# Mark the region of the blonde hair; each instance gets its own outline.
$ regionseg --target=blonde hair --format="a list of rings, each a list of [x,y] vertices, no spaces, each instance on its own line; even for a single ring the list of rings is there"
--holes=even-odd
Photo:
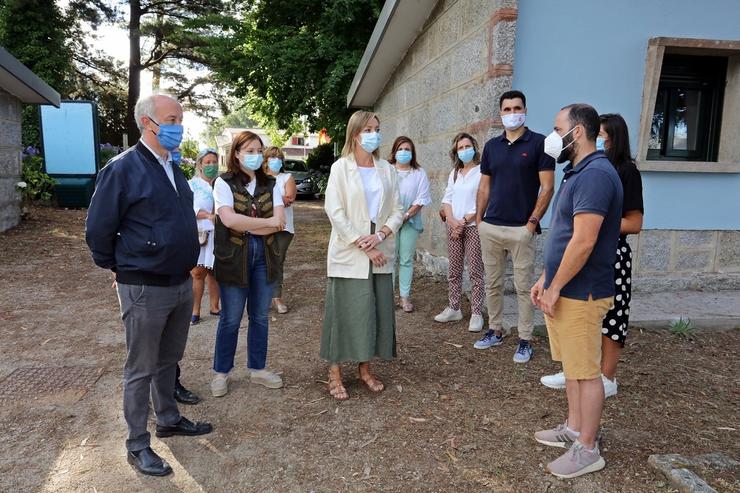
[[[278,147],[274,146],[270,146],[263,150],[263,166],[266,165],[269,158],[278,157],[284,162],[285,160],[285,156],[282,150]]]
[[[475,152],[472,162],[477,165],[480,161],[480,154],[477,140],[471,135],[462,131],[454,137],[452,143],[452,148],[449,153],[454,170],[459,170],[464,168],[464,164],[457,155],[457,147],[460,141],[467,138],[471,143]]]
[[[354,154],[357,146],[355,139],[362,131],[369,121],[374,118],[380,123],[379,117],[375,113],[363,110],[358,110],[351,116],[347,126],[345,141],[341,154],[342,157],[346,157]],[[379,158],[379,151],[377,148],[372,154],[375,158]]]

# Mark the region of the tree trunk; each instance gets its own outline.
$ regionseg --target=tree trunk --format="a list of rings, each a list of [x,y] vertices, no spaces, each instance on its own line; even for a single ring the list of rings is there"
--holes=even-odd
[[[161,46],[162,46],[164,36],[163,32],[164,16],[162,12],[157,13],[157,28],[155,31],[154,47],[156,48],[152,52],[151,59],[158,59],[162,54]],[[152,93],[158,93],[161,89],[161,83],[162,63],[155,64],[151,67],[152,75]]]
[[[134,113],[135,105],[139,98],[140,92],[141,58],[140,34],[141,12],[141,0],[129,0],[130,9],[129,34],[130,55],[126,123],[129,143],[133,145],[138,139],[139,131],[135,120]]]

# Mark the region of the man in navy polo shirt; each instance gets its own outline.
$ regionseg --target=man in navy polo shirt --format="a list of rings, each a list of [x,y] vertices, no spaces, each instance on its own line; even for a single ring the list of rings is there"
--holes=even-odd
[[[612,305],[614,293],[613,266],[620,229],[623,193],[619,176],[602,151],[596,151],[595,143],[600,127],[599,115],[590,105],[574,104],[565,107],[556,115],[554,131],[545,139],[545,151],[560,163],[570,161],[554,202],[552,219],[544,253],[545,270],[531,291],[532,302],[544,312],[553,360],[562,362],[566,383],[568,406],[567,421],[553,429],[535,432],[535,439],[542,444],[571,449],[547,466],[548,471],[561,478],[571,478],[602,469],[605,465],[596,441],[604,398],[604,390],[601,378],[601,332],[602,320]]]
[[[506,256],[511,254],[518,304],[518,326],[519,344],[513,358],[516,363],[529,362],[533,352],[530,342],[533,330],[534,309],[529,296],[534,269],[536,235],[540,233],[539,220],[545,214],[553,194],[555,161],[544,152],[544,135],[533,132],[524,126],[526,114],[526,98],[522,92],[514,90],[503,93],[500,98],[500,112],[505,132],[487,142],[483,151],[481,163],[481,179],[477,196],[478,225],[486,279],[486,293],[489,316],[489,329],[482,339],[473,344],[476,349],[484,349],[501,344],[504,336],[503,317],[503,281],[506,270]]]

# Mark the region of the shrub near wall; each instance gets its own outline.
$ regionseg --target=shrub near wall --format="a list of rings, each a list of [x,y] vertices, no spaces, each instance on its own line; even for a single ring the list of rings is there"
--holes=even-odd
[[[36,148],[29,146],[23,151],[22,162],[21,179],[25,186],[19,187],[22,198],[24,202],[33,201],[42,201],[47,202],[51,201],[54,195],[54,189],[55,183],[53,179],[43,171],[43,159]]]

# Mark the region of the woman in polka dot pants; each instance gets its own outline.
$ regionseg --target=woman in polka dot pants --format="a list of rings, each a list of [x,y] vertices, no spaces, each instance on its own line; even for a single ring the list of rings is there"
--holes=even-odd
[[[620,232],[617,248],[614,273],[615,291],[614,306],[605,316],[602,326],[602,376],[606,398],[617,394],[616,368],[627,336],[630,309],[631,291],[632,253],[627,240],[627,235],[641,232],[644,213],[641,176],[631,156],[627,124],[619,114],[601,114],[601,129],[597,143],[597,148],[604,151],[607,157],[617,170],[623,187],[624,196]],[[548,375],[541,378],[543,385],[553,388],[565,388],[565,378],[562,372],[554,375]]]

